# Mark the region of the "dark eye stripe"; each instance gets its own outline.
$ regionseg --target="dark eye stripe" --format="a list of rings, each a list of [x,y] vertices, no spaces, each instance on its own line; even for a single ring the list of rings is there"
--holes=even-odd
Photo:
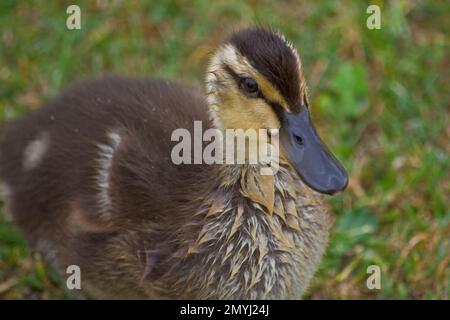
[[[272,107],[272,109],[275,113],[281,123],[282,123],[284,119],[282,118],[284,117],[283,114],[284,109],[281,105],[276,102],[272,102],[265,99],[268,104]]]

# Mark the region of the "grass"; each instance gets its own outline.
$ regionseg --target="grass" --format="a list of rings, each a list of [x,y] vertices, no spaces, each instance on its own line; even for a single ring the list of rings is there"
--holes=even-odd
[[[311,1],[307,3],[260,1],[208,1],[151,1],[146,4],[136,1],[76,1],[82,9],[82,30],[68,31],[65,26],[66,6],[47,1],[14,1],[2,0],[0,6],[0,122],[36,108],[46,99],[57,94],[71,81],[96,76],[105,72],[160,76],[201,84],[205,65],[211,50],[233,29],[257,24],[270,25],[280,30],[299,47],[309,85],[313,116],[324,138],[349,170],[351,182],[346,192],[330,199],[336,220],[329,248],[306,298],[367,299],[450,299],[450,144],[449,41],[450,21],[447,16],[450,6],[447,1],[371,1],[381,7],[382,27],[379,31],[366,29],[366,2]],[[68,298],[71,294],[64,290],[61,281],[39,257],[31,255],[16,228],[3,217],[0,209],[0,298]],[[381,290],[370,290],[366,288],[367,267],[374,264],[381,267]]]

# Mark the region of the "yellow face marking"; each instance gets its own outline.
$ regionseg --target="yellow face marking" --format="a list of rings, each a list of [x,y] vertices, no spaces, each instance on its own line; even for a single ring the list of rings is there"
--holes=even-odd
[[[280,128],[281,125],[276,115],[272,109],[264,100],[258,99],[252,99],[245,96],[236,88],[227,91],[222,97],[222,107],[217,109],[218,115],[225,128],[246,129],[258,129],[263,128],[267,129],[272,128]]]
[[[280,128],[281,124],[272,107],[264,99],[256,99],[247,97],[236,85],[235,79],[224,69],[224,65],[230,67],[234,72],[240,76],[253,78],[258,84],[259,88],[263,94],[268,100],[278,104],[287,111],[291,111],[290,107],[278,89],[252,66],[249,62],[236,48],[229,44],[221,47],[211,59],[206,77],[207,100],[212,118],[217,128],[239,128],[243,129],[276,128]],[[299,86],[304,89],[304,85],[303,76],[301,72],[301,64],[298,65],[301,82]]]

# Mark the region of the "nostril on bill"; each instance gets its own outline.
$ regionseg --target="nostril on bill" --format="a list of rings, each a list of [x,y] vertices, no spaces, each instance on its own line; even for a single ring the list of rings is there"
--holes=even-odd
[[[302,145],[303,145],[303,138],[300,136],[294,134],[294,138],[297,144]]]

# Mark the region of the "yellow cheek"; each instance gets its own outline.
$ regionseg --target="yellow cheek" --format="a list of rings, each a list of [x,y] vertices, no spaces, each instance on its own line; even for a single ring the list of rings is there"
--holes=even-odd
[[[252,100],[250,103],[251,114],[256,120],[259,125],[258,128],[263,128],[267,129],[276,128],[280,128],[280,123],[276,115],[271,106],[270,107],[267,103],[260,99]]]
[[[273,128],[280,128],[280,123],[276,115],[270,106],[261,99],[247,98],[238,91],[234,91],[222,97],[222,104],[219,112],[222,124],[223,124],[224,128],[243,129],[258,129],[262,128],[266,129]]]

